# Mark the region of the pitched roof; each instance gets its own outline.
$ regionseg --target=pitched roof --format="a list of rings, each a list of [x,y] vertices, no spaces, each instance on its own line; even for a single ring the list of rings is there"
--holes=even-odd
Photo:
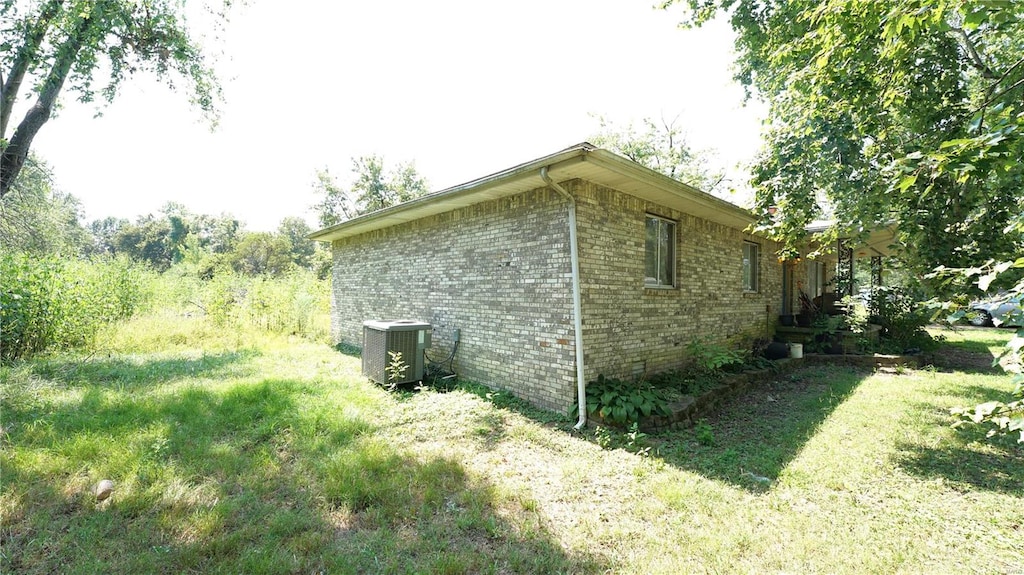
[[[540,188],[546,185],[540,175],[540,169],[547,166],[549,175],[556,183],[578,178],[599,184],[676,210],[743,230],[756,219],[750,211],[690,186],[587,142],[583,142],[563,150],[454,187],[432,193],[401,204],[363,215],[315,232],[309,236],[313,240],[330,241],[360,234]]]

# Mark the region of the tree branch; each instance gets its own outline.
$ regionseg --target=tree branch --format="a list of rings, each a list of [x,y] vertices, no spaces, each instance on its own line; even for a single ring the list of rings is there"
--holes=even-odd
[[[0,82],[0,136],[0,140],[6,137],[11,112],[29,65],[37,56],[38,50],[49,28],[50,23],[60,10],[64,0],[51,0],[42,7],[38,20],[28,27],[24,44],[16,54],[6,81]]]
[[[954,27],[952,30],[968,54],[968,60],[981,74],[985,79],[996,79],[996,75],[988,65],[984,63],[979,54],[976,47],[965,30]]]
[[[9,143],[0,156],[0,198],[7,194],[21,170],[27,157],[33,140],[39,130],[48,120],[58,96],[77,57],[95,22],[95,18],[88,14],[79,18],[74,27],[62,45],[58,48],[54,62],[46,77],[36,101],[26,114],[14,133]]]

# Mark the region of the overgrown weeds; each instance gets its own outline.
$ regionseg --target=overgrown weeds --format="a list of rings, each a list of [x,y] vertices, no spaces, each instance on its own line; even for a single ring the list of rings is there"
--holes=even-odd
[[[8,361],[50,351],[87,347],[93,344],[95,336],[104,325],[129,317],[147,307],[156,275],[125,258],[98,258],[91,261],[67,260],[56,257],[38,257],[15,254],[3,254],[0,258],[0,361]]]

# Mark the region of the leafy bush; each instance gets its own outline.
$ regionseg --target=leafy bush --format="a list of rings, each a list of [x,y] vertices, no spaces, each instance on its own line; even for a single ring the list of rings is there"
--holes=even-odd
[[[657,389],[671,389],[686,395],[700,395],[718,386],[724,373],[738,372],[748,369],[777,369],[775,363],[761,356],[767,340],[756,338],[743,337],[738,340],[733,339],[732,343],[748,346],[743,349],[730,348],[723,345],[695,339],[687,346],[688,362],[685,368],[665,371],[650,376],[649,380]]]
[[[239,302],[244,320],[255,326],[274,332],[308,336],[312,339],[319,339],[326,335],[325,322],[317,322],[329,315],[329,283],[318,279],[310,270],[295,270],[282,277],[276,278],[265,276],[251,279]]]
[[[696,373],[692,370],[680,370],[676,369],[658,373],[650,376],[649,381],[656,389],[668,389],[675,390],[684,395],[700,395],[718,385],[721,373],[708,374]]]
[[[603,375],[599,375],[597,380],[587,384],[587,414],[599,414],[606,422],[623,426],[639,421],[640,417],[648,417],[652,415],[666,416],[671,414],[668,405],[668,401],[663,392],[644,382],[629,382],[614,378],[607,378]]]
[[[7,361],[57,349],[67,349],[89,345],[100,328],[105,324],[132,316],[149,302],[151,291],[151,273],[124,258],[100,259],[89,261],[68,260],[55,257],[35,257],[8,254],[0,257],[0,359]]]
[[[695,338],[686,346],[692,365],[692,369],[699,375],[711,375],[719,373],[731,367],[744,365],[746,359],[744,351],[730,349],[722,345],[707,342]]]
[[[870,322],[881,325],[880,346],[882,351],[901,353],[911,349],[930,350],[936,348],[936,341],[926,332],[925,327],[931,320],[931,313],[908,289],[895,287],[877,287],[872,290],[869,300]]]
[[[714,445],[715,441],[713,429],[711,425],[704,419],[700,419],[694,426],[693,430],[696,440],[702,445],[709,446]]]

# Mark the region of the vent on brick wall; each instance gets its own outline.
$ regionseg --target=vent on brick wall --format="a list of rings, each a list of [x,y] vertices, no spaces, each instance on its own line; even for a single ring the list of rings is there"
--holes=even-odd
[[[373,381],[384,384],[399,384],[415,382],[423,379],[424,371],[424,350],[430,346],[431,324],[409,320],[391,320],[389,321],[367,321],[363,323],[364,331],[362,357],[362,370],[364,375]],[[401,360],[407,367],[402,377],[397,380],[389,381],[388,366],[391,362],[391,352],[401,353]]]

